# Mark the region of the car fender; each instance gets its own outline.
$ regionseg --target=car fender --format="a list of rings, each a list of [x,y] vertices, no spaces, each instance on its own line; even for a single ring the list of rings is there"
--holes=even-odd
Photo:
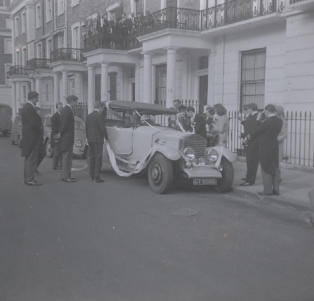
[[[180,153],[177,149],[171,148],[165,146],[155,145],[151,150],[150,161],[153,156],[158,152],[165,156],[168,159],[172,161],[176,161],[180,159],[181,158],[181,154]]]
[[[237,156],[237,155],[232,152],[227,148],[223,146],[215,146],[210,148],[210,149],[214,149],[219,155],[218,159],[215,165],[217,169],[219,166],[223,157],[224,157],[230,162],[234,162],[236,160]]]

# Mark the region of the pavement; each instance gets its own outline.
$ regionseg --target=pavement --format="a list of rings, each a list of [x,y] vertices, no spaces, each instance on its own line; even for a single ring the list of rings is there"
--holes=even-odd
[[[293,207],[297,209],[308,211],[309,210],[314,210],[313,204],[310,200],[309,195],[314,188],[314,169],[297,168],[286,164],[281,164],[282,182],[280,186],[280,196],[268,196],[264,198],[272,202]],[[256,180],[256,184],[252,186],[240,186],[241,180],[246,174],[246,165],[245,158],[239,157],[237,161],[234,164],[235,173],[234,184],[234,191],[238,196],[243,197],[255,198],[256,200],[260,200],[262,198],[257,193],[263,191],[262,177],[260,167],[259,167]]]

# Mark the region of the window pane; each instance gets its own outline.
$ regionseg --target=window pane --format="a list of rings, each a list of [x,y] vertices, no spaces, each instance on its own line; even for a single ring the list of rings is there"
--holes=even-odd
[[[263,50],[258,50],[246,52],[242,52],[241,62],[242,60],[241,69],[241,109],[245,104],[252,103],[256,103],[259,108],[263,108],[264,104],[265,82],[265,77],[266,49],[261,49]]]

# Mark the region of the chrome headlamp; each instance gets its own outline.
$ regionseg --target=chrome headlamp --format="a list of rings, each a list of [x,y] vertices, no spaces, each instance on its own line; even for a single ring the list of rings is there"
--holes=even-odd
[[[195,152],[191,147],[186,147],[185,149],[184,147],[183,153],[184,155],[187,159],[192,161],[195,160],[196,157]]]
[[[207,149],[206,154],[208,158],[208,160],[212,163],[213,163],[217,162],[218,158],[219,158],[219,156],[218,152],[214,149]]]

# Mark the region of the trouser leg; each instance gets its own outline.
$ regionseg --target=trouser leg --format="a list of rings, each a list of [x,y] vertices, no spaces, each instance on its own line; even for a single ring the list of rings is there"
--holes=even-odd
[[[25,157],[24,162],[24,182],[29,182],[34,180],[35,176],[35,172],[37,167],[39,152],[39,143],[37,143],[34,147],[29,156]]]
[[[94,180],[95,178],[95,147],[94,143],[89,143],[88,154],[89,172],[91,179]]]
[[[280,169],[278,168],[276,168],[274,174],[272,178],[273,180],[272,186],[273,184],[273,191],[274,193],[278,193],[279,195],[280,191],[279,188],[281,176],[280,175]]]
[[[55,145],[53,149],[53,168],[56,169],[61,166],[60,157],[61,153],[60,150],[59,145]]]
[[[247,151],[247,182],[253,184],[255,183],[258,165],[259,160],[258,159],[258,149],[254,146],[256,145],[249,144]]]
[[[71,177],[72,159],[72,151],[67,151],[69,152],[63,152],[62,155],[63,174],[63,178],[66,179],[72,178]]]
[[[264,189],[264,194],[272,194],[273,192],[273,175],[265,172],[266,171],[262,170],[263,183]]]
[[[97,143],[95,149],[96,150],[95,155],[95,174],[94,172],[95,179],[99,179],[100,177],[100,173],[102,161],[103,145],[102,143]]]

